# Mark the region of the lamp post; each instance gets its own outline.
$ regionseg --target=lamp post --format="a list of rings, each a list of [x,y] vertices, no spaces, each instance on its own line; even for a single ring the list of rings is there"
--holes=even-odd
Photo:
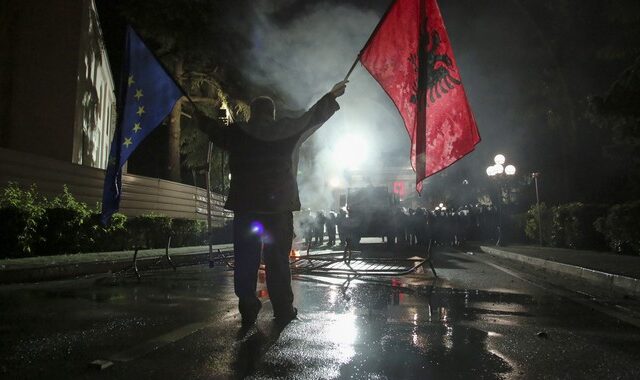
[[[496,246],[500,246],[502,242],[502,214],[503,193],[504,181],[509,177],[515,175],[516,171],[516,167],[510,164],[505,166],[506,158],[503,154],[499,154],[494,157],[494,165],[487,167],[486,172],[488,176],[498,181],[499,197],[497,206],[498,222],[497,229],[498,235],[496,243]]]
[[[532,173],[532,177],[534,180],[535,184],[536,196],[537,216],[538,220],[539,240],[540,246],[544,245],[543,244],[542,231],[541,214],[539,197],[538,178],[540,177],[540,173],[538,172],[534,172],[536,173]]]

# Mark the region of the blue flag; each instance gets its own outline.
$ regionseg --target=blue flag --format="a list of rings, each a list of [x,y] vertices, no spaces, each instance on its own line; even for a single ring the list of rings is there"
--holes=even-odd
[[[125,59],[121,82],[121,98],[119,119],[111,145],[103,192],[102,213],[101,220],[105,225],[110,221],[111,217],[119,208],[119,203],[121,195],[121,181],[122,167],[136,148],[167,116],[172,110],[175,104],[183,95],[182,91],[161,65],[132,28],[128,25],[126,38]]]

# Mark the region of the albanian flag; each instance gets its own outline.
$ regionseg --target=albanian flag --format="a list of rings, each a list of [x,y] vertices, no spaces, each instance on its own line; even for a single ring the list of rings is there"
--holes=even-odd
[[[390,7],[360,54],[360,61],[380,84],[395,104],[401,115],[411,140],[411,162],[416,174],[416,190],[421,192],[424,179],[446,168],[473,150],[480,140],[475,119],[470,108],[439,8],[435,0],[396,0]]]

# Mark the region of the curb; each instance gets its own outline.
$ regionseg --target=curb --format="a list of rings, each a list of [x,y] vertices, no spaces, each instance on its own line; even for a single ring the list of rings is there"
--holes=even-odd
[[[131,257],[119,259],[93,262],[88,262],[57,264],[44,266],[9,269],[0,270],[0,284],[29,283],[68,279],[89,275],[100,274],[114,273],[133,268],[132,263],[133,254]],[[176,266],[187,266],[200,264],[208,262],[209,258],[208,250],[207,252],[172,254],[171,259]],[[163,262],[162,268],[170,269],[171,267],[164,259],[164,254],[152,257],[146,257],[138,258],[137,265],[140,271],[151,268],[156,268],[159,261]]]
[[[634,296],[640,296],[640,280],[625,276],[608,273],[586,268],[528,256],[502,250],[491,247],[481,246],[480,250],[491,255],[519,262],[552,272],[573,276],[598,287],[606,288],[610,291],[622,291]]]

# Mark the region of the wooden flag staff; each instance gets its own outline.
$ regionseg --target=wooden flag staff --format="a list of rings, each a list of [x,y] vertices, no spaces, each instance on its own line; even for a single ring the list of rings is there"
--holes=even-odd
[[[347,81],[349,78],[351,74],[355,68],[357,64],[360,59],[360,55],[359,53],[352,65],[345,77],[344,80],[345,81]]]

